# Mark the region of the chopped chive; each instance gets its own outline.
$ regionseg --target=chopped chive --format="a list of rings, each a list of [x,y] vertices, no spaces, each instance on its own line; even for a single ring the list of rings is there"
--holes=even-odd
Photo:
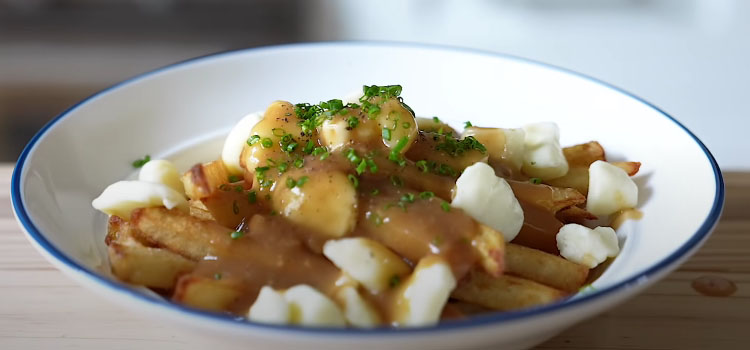
[[[234,175],[230,175],[228,178],[228,180],[230,183],[237,182],[241,180],[241,177]]]
[[[234,187],[234,191],[240,193],[244,190],[242,186],[241,185],[237,185],[235,186]]]
[[[382,130],[382,138],[387,141],[390,141],[391,139],[391,130],[388,128],[384,127]]]
[[[350,182],[353,186],[354,188],[358,188],[359,184],[359,181],[357,177],[351,174],[347,174],[349,175],[347,176]]]
[[[226,191],[230,191],[231,189],[229,185],[227,184],[222,184],[218,186],[219,190]]]
[[[220,273],[215,273],[214,276],[213,276],[215,280],[221,280],[222,278],[222,274]]]
[[[280,128],[272,128],[272,134],[275,136],[281,137],[285,135],[286,133],[284,129]]]
[[[432,117],[433,122],[436,123],[441,123],[441,121],[437,116],[433,116],[435,117]]]
[[[443,201],[441,204],[441,206],[442,210],[446,212],[450,212],[451,208],[450,204],[447,202]]]
[[[378,167],[377,165],[372,158],[367,158],[366,161],[368,166],[371,173],[377,173],[378,169]]]
[[[375,196],[379,194],[380,193],[379,189],[373,189],[370,194],[373,196]]]
[[[261,141],[261,146],[264,148],[269,148],[273,146],[273,141],[269,138],[263,138]]]
[[[248,203],[253,204],[257,202],[257,194],[255,190],[249,192],[247,197],[248,201]]]
[[[293,143],[289,143],[285,148],[287,152],[293,152],[298,145],[296,142],[291,142]]]
[[[309,177],[307,176],[301,176],[297,181],[297,187],[302,187],[309,179]]]
[[[294,160],[294,166],[297,168],[302,168],[304,164],[304,160],[301,158]]]
[[[349,128],[353,129],[357,127],[359,123],[359,119],[357,117],[353,116],[349,116],[347,119],[347,121]]]
[[[240,210],[238,204],[236,200],[234,200],[232,206],[233,213],[236,215],[238,215]]]
[[[534,178],[530,178],[529,181],[530,182],[533,184],[540,184],[542,183],[542,179],[541,178],[533,177]]]
[[[357,164],[355,163],[359,163],[361,159],[358,155],[354,149],[350,148],[347,152],[346,155],[347,159],[351,162]]]
[[[294,188],[297,184],[296,180],[292,179],[294,178],[289,177],[286,181],[286,184],[288,188]]]
[[[405,123],[402,123],[402,127],[405,129],[409,129],[411,125],[411,124],[407,122],[403,122]]]
[[[288,164],[287,162],[283,162],[277,166],[278,171],[282,173],[286,171],[288,168]]]
[[[140,168],[151,160],[151,159],[150,155],[146,155],[143,159],[139,159],[132,162],[132,166],[135,168]]]
[[[235,240],[241,238],[244,234],[243,232],[239,231],[233,231],[235,232],[231,232],[230,235],[231,239]]]
[[[308,140],[307,144],[306,145],[303,150],[305,154],[310,154],[313,152],[314,148],[314,144],[312,140]]]
[[[250,146],[252,146],[259,142],[261,138],[259,135],[252,135],[249,139],[248,137],[247,144]]]
[[[473,126],[471,122],[470,121],[466,121],[464,124],[464,128],[468,128]]]
[[[412,193],[406,193],[399,199],[404,202],[413,203],[415,199],[415,195]]]
[[[355,169],[358,175],[360,175],[364,172],[365,172],[367,167],[367,163],[365,159],[362,159],[358,166]]]
[[[429,191],[423,191],[425,192],[421,192],[419,195],[420,198],[426,200],[431,198],[435,196],[433,192]]]
[[[429,172],[429,168],[428,165],[427,160],[420,160],[416,162],[415,165],[419,168],[425,173]]]

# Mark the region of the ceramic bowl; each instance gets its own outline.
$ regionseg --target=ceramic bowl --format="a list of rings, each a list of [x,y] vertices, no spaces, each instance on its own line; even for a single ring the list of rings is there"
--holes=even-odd
[[[87,287],[134,311],[156,315],[203,332],[208,343],[285,349],[346,349],[355,344],[359,349],[423,348],[438,349],[500,346],[504,349],[526,348],[543,341],[575,323],[613,307],[657,281],[696,251],[709,235],[720,215],[723,203],[723,182],[718,166],[707,148],[679,122],[649,103],[606,83],[563,69],[515,57],[468,50],[416,45],[377,43],[324,43],[281,46],[235,51],[186,61],[122,82],[79,103],[51,121],[31,141],[21,155],[12,178],[12,201],[16,217],[35,247],[58,268]],[[403,98],[421,116],[437,116],[460,128],[466,120],[481,126],[516,127],[535,121],[554,121],[559,125],[563,146],[597,139],[607,151],[609,159],[639,160],[643,165],[635,180],[639,186],[641,219],[621,226],[617,234],[625,238],[622,252],[589,291],[552,305],[512,312],[490,314],[424,328],[362,330],[301,328],[263,325],[183,307],[113,279],[108,269],[104,243],[106,216],[91,207],[91,202],[107,185],[132,175],[131,161],[146,155],[174,160],[180,170],[218,157],[223,136],[243,114],[264,109],[272,101],[314,102],[340,97],[364,84],[403,84]]]

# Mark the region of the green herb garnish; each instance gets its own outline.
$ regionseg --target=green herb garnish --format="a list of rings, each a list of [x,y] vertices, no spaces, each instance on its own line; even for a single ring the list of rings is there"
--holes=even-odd
[[[533,177],[534,178],[530,178],[529,181],[530,182],[533,184],[540,184],[542,183],[542,179],[541,178]]]
[[[441,206],[442,210],[446,212],[450,212],[451,208],[450,204],[447,202],[443,201],[441,204]]]
[[[140,168],[151,160],[151,159],[150,155],[146,155],[144,158],[136,160],[132,162],[132,166],[135,168]]]
[[[259,142],[261,138],[259,135],[252,135],[249,139],[248,137],[247,144],[250,146],[252,146]]]
[[[356,190],[357,187],[358,188],[359,185],[359,181],[357,177],[351,174],[347,174],[349,175],[347,176],[350,182]]]
[[[243,235],[244,237],[244,233],[240,231],[233,231],[235,232],[231,232],[230,235],[231,239],[235,240],[241,238]]]

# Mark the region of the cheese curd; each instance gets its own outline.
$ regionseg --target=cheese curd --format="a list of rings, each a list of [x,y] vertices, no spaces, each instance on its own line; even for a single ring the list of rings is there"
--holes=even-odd
[[[156,183],[160,183],[168,186],[179,193],[185,196],[185,191],[184,186],[180,178],[181,176],[172,162],[165,160],[151,160],[142,166],[141,171],[140,169],[138,180],[140,181]]]
[[[452,291],[456,286],[456,280],[448,263],[441,257],[433,255],[420,260],[413,273],[405,283],[394,307],[395,318],[394,323],[400,326],[427,326],[435,324],[439,321],[442,311]]]
[[[543,122],[541,123],[529,124],[523,127],[525,134],[524,144],[525,148],[524,153],[524,161],[522,169],[527,175],[547,180],[563,176],[568,172],[568,164],[559,142],[559,128],[555,123],[549,122]]]
[[[263,287],[255,302],[248,311],[248,319],[258,322],[277,324],[289,324],[309,326],[333,326],[342,327],[346,324],[343,314],[337,305],[330,299],[315,289],[307,285],[298,285],[283,291],[276,291],[267,285]]]
[[[505,179],[496,176],[494,170],[489,165],[480,162],[467,167],[456,182],[455,195],[451,203],[453,207],[461,208],[472,217],[478,221],[502,233],[505,241],[511,241],[519,233],[524,221],[524,213],[510,186]]]
[[[593,230],[587,227],[577,224],[566,224],[561,228],[556,237],[557,245],[561,255],[568,260],[593,268],[603,262],[609,257],[615,257],[619,252],[618,238],[615,231],[609,227],[598,227]]]
[[[337,240],[330,240],[324,245],[323,254],[338,267],[373,293],[387,289],[391,280],[394,276],[398,277],[409,273],[410,268],[400,257],[378,242],[365,238],[346,238]]]
[[[589,183],[586,207],[587,210],[595,215],[608,215],[623,209],[633,208],[637,205],[638,195],[638,188],[630,176],[622,169],[604,161],[594,161],[589,168]]]
[[[188,203],[184,196],[165,184],[141,181],[119,181],[107,187],[97,198],[92,201],[92,206],[96,209],[110,215],[116,215],[126,220],[130,220],[130,215],[133,209],[164,206],[168,209],[177,208],[184,211],[188,211]]]
[[[382,323],[380,317],[371,304],[364,298],[360,294],[355,287],[350,286],[346,286],[336,293],[337,299],[343,307],[345,319],[350,325],[361,328],[374,328]]]
[[[263,112],[254,112],[245,116],[234,126],[225,140],[221,154],[221,158],[225,165],[230,175],[243,175],[243,170],[240,164],[240,156],[247,141],[255,125],[263,119]]]

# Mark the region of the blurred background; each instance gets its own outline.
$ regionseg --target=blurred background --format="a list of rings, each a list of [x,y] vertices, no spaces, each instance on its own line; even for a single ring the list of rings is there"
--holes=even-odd
[[[404,1],[394,0],[365,1],[325,0],[0,0],[0,162],[14,162],[24,145],[42,125],[69,106],[95,92],[124,79],[184,59],[227,50],[295,42],[346,40],[378,40],[434,43],[507,53],[550,63],[591,75],[630,91],[656,104],[685,124],[708,145],[724,169],[750,169],[750,102],[750,38],[750,1],[740,0],[421,0]]]

